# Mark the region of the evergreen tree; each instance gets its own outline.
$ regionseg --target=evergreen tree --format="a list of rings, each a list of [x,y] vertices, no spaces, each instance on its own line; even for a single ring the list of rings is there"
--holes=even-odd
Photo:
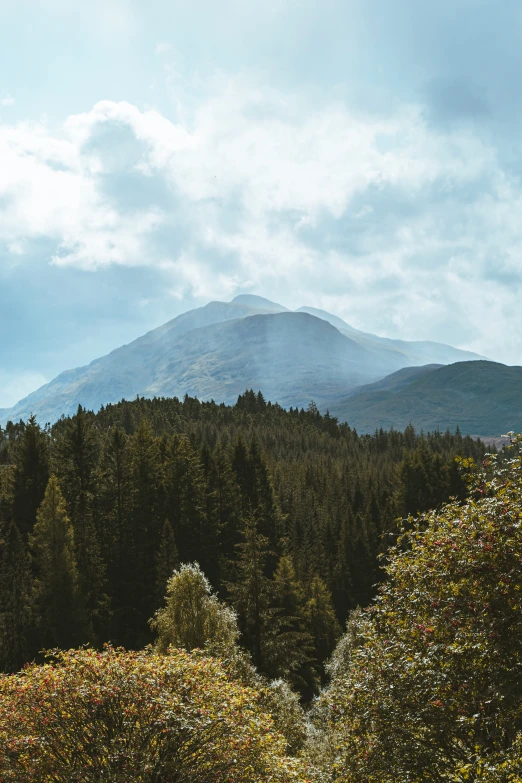
[[[232,564],[237,552],[236,548],[241,538],[241,495],[229,459],[223,450],[218,446],[209,459],[206,478],[207,490],[207,514],[209,528],[214,531],[217,538],[217,550],[213,555],[221,558],[219,569],[220,573],[220,583],[224,575],[225,580],[230,578]]]
[[[40,428],[35,417],[31,415],[20,436],[16,439],[13,451],[13,459],[14,465],[12,515],[14,521],[25,541],[33,529],[36,519],[36,514],[44,496],[49,477],[49,438],[47,433]]]
[[[157,439],[153,436],[150,424],[142,419],[130,443],[129,452],[129,476],[130,492],[128,518],[121,545],[123,565],[119,593],[121,597],[120,614],[121,639],[125,646],[135,645],[140,646],[148,642],[147,623],[155,608],[156,596],[156,556],[159,546],[162,524],[160,520],[162,501],[161,485],[162,479],[162,469]]]
[[[334,609],[331,594],[323,580],[319,576],[314,576],[309,586],[307,599],[304,611],[313,642],[315,661],[323,662],[330,658],[336,643],[341,634],[341,628]]]
[[[106,565],[102,558],[99,536],[95,517],[96,471],[99,458],[99,439],[90,415],[80,405],[76,415],[67,421],[63,431],[55,444],[55,461],[59,462],[68,512],[74,531],[75,553],[79,577],[79,587],[84,601],[85,619],[88,629],[89,641],[99,643],[106,637],[110,614],[110,602],[106,592],[107,588]]]
[[[185,437],[174,437],[167,446],[167,461],[164,474],[165,508],[165,516],[170,520],[175,533],[181,559],[185,561],[193,561],[197,558],[213,583],[216,584],[219,578],[218,530],[208,523],[207,510],[207,489],[202,465],[189,440]]]
[[[236,564],[236,580],[228,583],[227,587],[234,607],[238,613],[242,639],[252,654],[254,664],[263,671],[268,662],[269,654],[270,605],[273,594],[273,582],[265,575],[265,570],[268,553],[268,539],[257,531],[257,518],[252,514],[244,521],[243,532],[243,540],[238,546],[238,556]]]
[[[0,671],[11,672],[18,670],[28,659],[30,652],[29,647],[31,575],[29,554],[25,543],[15,524],[11,522],[5,531],[5,535],[0,542]]]
[[[36,575],[33,587],[33,607],[36,624],[36,636],[39,649],[56,647],[67,648],[86,641],[85,625],[79,590],[79,580],[75,554],[74,537],[72,525],[67,515],[64,497],[61,492],[56,477],[52,474],[41,505],[37,513],[37,519],[31,541],[31,547]]]
[[[273,581],[273,596],[268,614],[272,618],[267,628],[265,645],[266,653],[265,669],[270,676],[284,678],[297,690],[310,697],[319,684],[315,666],[316,662],[313,656],[313,641],[306,611],[304,591],[297,579],[291,559],[288,555],[283,555],[278,562]]]
[[[168,520],[165,520],[161,536],[159,548],[156,557],[156,588],[159,601],[164,596],[167,583],[174,571],[179,565],[179,555],[172,526]]]
[[[122,542],[124,535],[124,530],[128,523],[130,484],[129,467],[128,440],[123,430],[118,427],[112,427],[104,440],[97,472],[97,494],[96,498],[97,508],[97,516],[104,522],[100,527],[100,541],[102,553],[108,568],[108,578],[113,593],[122,571]]]

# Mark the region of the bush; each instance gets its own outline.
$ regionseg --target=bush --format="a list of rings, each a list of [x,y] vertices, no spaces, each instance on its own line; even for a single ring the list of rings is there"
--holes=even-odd
[[[250,783],[265,781],[284,783],[305,780],[297,762],[284,757],[285,740],[274,730],[272,719],[259,708],[257,691],[232,682],[219,661],[181,651],[159,656],[150,650],[134,653],[107,647],[102,653],[87,649],[58,652],[43,666],[30,665],[18,674],[0,676],[0,779],[8,783],[185,783]]]
[[[522,780],[522,459],[517,455],[498,467],[493,459],[486,466],[488,473],[477,477],[469,502],[449,504],[408,523],[412,528],[392,551],[386,569],[388,578],[372,608],[353,616],[349,630],[331,664],[332,682],[315,706],[316,726],[310,757],[330,759],[333,780],[346,782],[401,783],[428,781],[481,781],[511,783]]]

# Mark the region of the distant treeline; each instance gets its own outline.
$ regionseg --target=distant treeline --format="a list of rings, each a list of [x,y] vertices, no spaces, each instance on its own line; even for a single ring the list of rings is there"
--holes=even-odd
[[[397,518],[431,509],[452,497],[465,498],[466,486],[454,458],[484,459],[485,444],[457,433],[416,433],[413,428],[361,436],[311,403],[307,410],[286,410],[265,400],[260,392],[246,391],[232,407],[193,399],[138,399],[104,407],[96,414],[79,408],[77,415],[41,429],[34,418],[0,428],[0,669],[13,672],[43,649],[107,641],[137,650],[152,639],[148,621],[162,603],[168,578],[179,563],[197,561],[221,598],[232,604],[238,613],[242,639],[260,670],[271,676],[286,676],[304,695],[311,695],[323,678],[322,663],[330,654],[349,611],[372,600],[381,576],[379,557],[395,539]]]

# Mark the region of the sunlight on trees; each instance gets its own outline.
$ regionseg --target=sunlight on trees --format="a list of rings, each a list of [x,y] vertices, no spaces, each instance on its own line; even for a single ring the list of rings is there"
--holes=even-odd
[[[161,656],[149,650],[133,653],[107,648],[101,653],[88,649],[57,653],[44,666],[29,666],[19,674],[0,677],[0,780],[12,783],[72,783],[158,783],[253,783],[261,781],[306,783],[306,777],[298,762],[284,757],[284,739],[275,731],[271,718],[258,707],[258,692],[233,682],[217,661],[180,651]]]

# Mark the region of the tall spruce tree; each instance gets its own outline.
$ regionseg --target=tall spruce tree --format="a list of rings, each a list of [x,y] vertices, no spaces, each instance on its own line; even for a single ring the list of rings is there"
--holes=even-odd
[[[236,548],[241,539],[241,495],[228,456],[218,444],[213,454],[209,455],[206,471],[207,497],[207,515],[209,528],[214,531],[217,541],[217,546],[213,556],[219,559],[219,583],[230,578],[232,565],[237,552]]]
[[[333,605],[331,593],[323,580],[317,575],[312,578],[307,593],[307,598],[304,610],[308,622],[307,624],[313,640],[314,656],[317,662],[323,662],[329,659],[342,632]],[[319,670],[322,681],[324,682],[324,671],[320,665]]]
[[[219,577],[218,531],[215,526],[209,524],[207,513],[207,490],[203,468],[197,454],[188,438],[175,436],[167,445],[166,460],[164,475],[165,515],[172,524],[181,560],[186,562],[197,560],[212,583],[217,584]]]
[[[124,623],[122,612],[127,599],[125,591],[126,576],[128,569],[128,530],[130,523],[129,517],[131,501],[131,486],[129,456],[129,439],[120,427],[115,426],[110,429],[104,441],[97,473],[97,516],[104,522],[100,529],[100,539],[102,555],[107,565],[108,590],[111,597],[111,606],[112,610],[110,638],[116,642],[121,642]]]
[[[271,620],[267,628],[265,645],[266,653],[265,669],[270,676],[284,678],[297,690],[310,698],[320,683],[317,676],[313,640],[310,630],[309,619],[305,609],[305,595],[302,585],[298,582],[291,558],[284,554],[279,560],[273,579],[273,594],[268,614]]]
[[[161,535],[159,547],[156,557],[156,592],[158,604],[164,598],[167,583],[174,571],[179,565],[179,555],[173,530],[169,520],[165,520]]]
[[[102,526],[96,518],[96,470],[99,458],[99,438],[92,419],[92,414],[88,414],[80,405],[75,416],[68,420],[60,436],[56,441],[54,452],[54,460],[59,464],[69,516],[72,522],[74,531],[75,553],[79,577],[79,586],[84,601],[85,617],[89,633],[89,641],[99,643],[106,637],[110,615],[110,602],[107,593],[106,565],[102,558],[99,531]]]
[[[250,514],[243,523],[242,541],[238,546],[238,555],[236,563],[236,579],[226,585],[232,602],[238,614],[242,640],[251,652],[254,664],[263,671],[269,662],[270,642],[271,603],[273,596],[273,582],[265,575],[266,563],[269,552],[267,538],[258,532],[258,523],[254,514]]]
[[[3,536],[0,533],[0,671],[9,672],[17,671],[27,660],[31,653],[29,636],[31,615],[30,609],[31,583],[30,557],[25,542],[13,521],[5,527]]]
[[[12,517],[25,541],[33,529],[36,519],[36,514],[44,496],[49,477],[49,437],[47,432],[42,430],[38,424],[35,417],[31,416],[23,429],[22,433],[15,441],[13,452],[14,471],[13,480],[13,488]]]
[[[33,587],[33,607],[35,622],[37,649],[56,647],[67,648],[86,641],[88,637],[79,586],[79,580],[75,552],[73,528],[66,511],[65,501],[60,489],[56,476],[51,475],[41,506],[37,513],[37,519],[31,539],[31,548],[36,576]]]
[[[162,470],[158,439],[154,437],[149,422],[143,419],[139,424],[129,446],[129,479],[130,491],[128,517],[122,540],[122,557],[123,563],[119,593],[121,597],[120,614],[121,642],[127,646],[141,646],[149,641],[148,622],[156,607],[156,554],[158,550],[163,523],[161,519],[162,507]]]

